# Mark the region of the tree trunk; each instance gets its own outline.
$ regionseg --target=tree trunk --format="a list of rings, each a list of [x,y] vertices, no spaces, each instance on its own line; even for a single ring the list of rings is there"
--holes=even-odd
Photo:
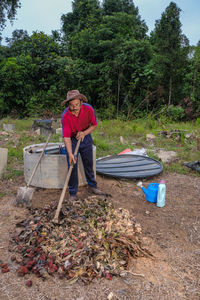
[[[171,100],[172,90],[172,78],[170,75],[169,88],[169,93],[168,106],[172,105],[171,104]]]
[[[197,69],[195,66],[193,79],[192,88],[192,93],[194,97],[195,89],[197,75]]]
[[[121,83],[120,82],[120,77],[121,73],[119,70],[118,75],[118,84],[117,99],[117,115],[118,117],[119,109],[119,105],[120,91],[120,87]]]

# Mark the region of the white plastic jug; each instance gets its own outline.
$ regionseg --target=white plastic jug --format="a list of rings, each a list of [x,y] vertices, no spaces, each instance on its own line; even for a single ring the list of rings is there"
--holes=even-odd
[[[164,207],[165,205],[166,188],[165,181],[163,180],[161,180],[159,185],[158,187],[157,202],[157,207]]]

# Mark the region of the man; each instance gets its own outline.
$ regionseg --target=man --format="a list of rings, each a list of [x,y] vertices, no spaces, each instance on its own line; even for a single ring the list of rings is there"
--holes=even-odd
[[[96,116],[94,110],[91,105],[87,104],[87,100],[86,96],[82,94],[77,90],[68,91],[66,99],[60,104],[65,105],[69,105],[64,111],[62,115],[62,129],[65,145],[66,147],[68,167],[69,167],[72,161],[75,163],[72,171],[68,186],[70,196],[68,200],[75,200],[78,189],[78,176],[76,159],[73,154],[77,143],[77,140],[81,139],[79,150],[82,160],[84,168],[86,178],[88,183],[89,191],[95,194],[103,194],[103,192],[97,189],[97,183],[95,179],[93,168],[93,157],[92,140],[91,133],[96,129],[97,125]]]

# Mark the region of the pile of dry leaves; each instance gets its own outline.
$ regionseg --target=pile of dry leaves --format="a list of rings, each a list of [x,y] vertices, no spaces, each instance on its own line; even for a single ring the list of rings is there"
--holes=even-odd
[[[46,207],[42,210],[34,209],[30,209],[30,217],[16,224],[16,229],[11,238],[10,243],[10,251],[15,252],[12,256],[12,260],[19,264],[18,271],[18,276],[23,276],[29,273],[33,273],[44,280],[53,274],[58,274],[59,278],[67,278],[70,284],[80,278],[83,282],[88,283],[94,278],[105,277],[111,280],[113,275],[119,275],[129,267],[130,259],[134,257],[149,255],[148,251],[142,248],[141,241],[141,228],[127,210],[123,209],[114,209],[111,203],[106,200],[96,196],[92,196],[87,198],[64,204],[60,217],[60,222],[58,226],[52,223],[56,208],[55,205]]]

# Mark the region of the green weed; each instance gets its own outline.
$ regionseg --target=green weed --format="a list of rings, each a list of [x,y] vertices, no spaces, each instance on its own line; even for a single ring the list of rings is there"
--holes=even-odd
[[[101,150],[103,150],[105,151],[109,150],[110,147],[109,144],[102,140],[98,139],[98,140],[94,138],[93,141],[95,146]]]
[[[179,162],[175,162],[169,165],[166,164],[165,167],[165,171],[173,172],[181,174],[185,174],[186,175],[190,173],[190,170],[182,164],[179,163]]]
[[[153,119],[149,118],[146,122],[146,126],[145,127],[151,130],[157,128],[157,121]]]
[[[153,151],[149,150],[148,149],[147,154],[148,156],[153,159],[158,160],[159,160],[159,159],[155,153]]]
[[[17,131],[26,131],[31,130],[32,124],[33,124],[33,120],[31,119],[25,120],[21,119],[23,120],[15,120],[15,127]]]
[[[154,159],[158,160],[158,157],[154,154],[154,150],[161,148],[170,151],[175,151],[178,156],[178,162],[167,165],[164,165],[164,171],[171,171],[183,174],[189,174],[190,170],[184,166],[184,162],[200,160],[200,156],[197,147],[196,137],[199,137],[199,129],[200,119],[197,119],[196,122],[172,122],[164,116],[159,116],[159,119],[155,120],[150,115],[145,119],[136,119],[132,121],[124,121],[120,118],[112,120],[99,120],[97,128],[92,134],[94,143],[96,147],[96,154],[97,158],[109,155],[115,155],[127,148],[133,150],[136,148],[145,148],[149,156]],[[29,134],[34,119],[22,120],[1,119],[0,124],[0,128],[4,121],[15,124],[17,134],[21,136],[14,140],[11,138],[2,145],[8,148],[8,168],[4,175],[4,178],[12,179],[16,176],[22,175],[23,171],[15,169],[23,165],[23,148],[29,145],[44,143],[46,142],[47,137]],[[180,134],[175,134],[168,138],[158,133],[164,130],[168,132],[178,130],[180,130]],[[152,143],[146,141],[146,134],[148,133],[154,134],[157,138]],[[63,141],[62,137],[53,133],[50,142],[58,142]],[[192,139],[187,139],[185,135],[190,133],[193,132],[194,138]],[[120,138],[121,135],[123,138],[123,144]],[[198,172],[192,172],[192,174],[196,174]]]
[[[16,148],[9,146],[8,149],[8,158],[11,157],[15,157],[20,160],[24,159],[23,158],[23,152],[21,148]]]
[[[2,179],[12,180],[16,177],[23,175],[23,171],[22,170],[18,170],[11,168],[7,167],[7,170],[5,172],[4,174],[3,172]]]
[[[197,118],[196,122],[196,126],[200,126],[200,118]]]
[[[4,193],[0,193],[0,199],[4,197],[6,194]]]

